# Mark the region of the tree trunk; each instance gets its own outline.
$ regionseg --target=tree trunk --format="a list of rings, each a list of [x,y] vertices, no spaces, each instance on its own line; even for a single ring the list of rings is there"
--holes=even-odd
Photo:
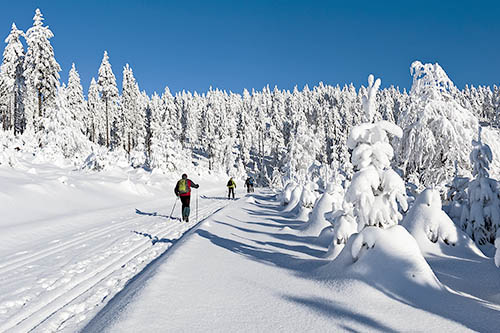
[[[110,147],[109,132],[109,124],[108,107],[108,100],[109,99],[105,98],[105,107],[106,125],[106,147],[108,148]]]
[[[42,118],[43,117],[42,110],[42,95],[40,89],[38,92],[38,104],[39,114],[39,118]]]

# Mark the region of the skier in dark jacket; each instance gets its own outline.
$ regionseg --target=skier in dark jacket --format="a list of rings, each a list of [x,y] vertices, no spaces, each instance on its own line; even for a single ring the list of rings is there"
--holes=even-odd
[[[190,209],[190,205],[191,187],[195,188],[199,188],[199,185],[188,179],[187,174],[183,174],[181,179],[177,182],[174,190],[175,194],[180,198],[182,205],[182,217],[183,221],[189,222]]]
[[[247,187],[247,193],[254,192],[254,182],[252,177],[248,177],[245,182],[245,184]]]
[[[229,191],[228,194],[228,199],[230,199],[232,193],[232,197],[234,200],[235,196],[234,191],[236,187],[236,183],[234,181],[232,177],[231,177],[228,182],[227,185]]]

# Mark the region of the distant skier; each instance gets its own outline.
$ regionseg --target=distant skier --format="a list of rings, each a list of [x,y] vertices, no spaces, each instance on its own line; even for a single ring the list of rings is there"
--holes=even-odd
[[[247,193],[255,192],[254,191],[254,181],[252,177],[248,177],[245,182],[245,186],[247,187]]]
[[[195,188],[199,188],[199,185],[188,179],[187,174],[183,174],[181,179],[178,181],[174,190],[175,194],[180,198],[182,205],[182,217],[183,221],[189,222],[190,209],[190,205],[191,187]]]
[[[232,193],[232,198],[235,199],[235,196],[234,191],[236,187],[236,183],[234,181],[232,177],[231,177],[228,182],[227,185],[229,191],[228,194],[228,199],[230,199]]]

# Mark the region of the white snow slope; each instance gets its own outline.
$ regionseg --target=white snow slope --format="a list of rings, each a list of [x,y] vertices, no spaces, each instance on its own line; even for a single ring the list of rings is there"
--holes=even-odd
[[[194,332],[312,332],[363,331],[400,332],[404,331],[447,332],[469,331],[496,332],[500,326],[500,300],[495,297],[500,288],[500,271],[495,268],[491,259],[481,256],[461,258],[448,254],[428,260],[430,267],[419,252],[416,243],[402,227],[398,226],[387,232],[379,229],[365,235],[368,247],[355,252],[358,260],[354,262],[351,256],[353,241],[349,242],[336,261],[324,257],[328,249],[316,245],[313,237],[284,234],[279,231],[285,226],[293,227],[305,222],[283,217],[280,205],[269,192],[259,192],[241,199],[208,218],[133,280],[84,328],[83,332],[175,332],[179,331]]]
[[[15,170],[7,166],[0,167],[0,332],[50,332],[63,331],[72,332],[80,329],[116,294],[135,276],[170,247],[188,230],[196,224],[196,191],[192,194],[191,221],[186,223],[169,217],[175,200],[173,189],[178,175],[151,174],[141,169],[117,168],[99,173],[75,170],[69,167],[56,167],[52,164],[22,161]],[[200,184],[198,222],[233,201],[225,200],[227,179],[214,176],[190,174],[190,178]],[[177,202],[173,217],[179,217],[181,203]]]

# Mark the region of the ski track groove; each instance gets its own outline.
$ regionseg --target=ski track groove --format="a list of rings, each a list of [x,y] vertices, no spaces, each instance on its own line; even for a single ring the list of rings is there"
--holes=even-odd
[[[88,294],[94,289],[100,287],[102,282],[130,264],[135,265],[129,275],[125,277],[125,283],[141,271],[146,265],[171,247],[172,242],[161,251],[155,252],[153,257],[147,255],[155,244],[151,245],[153,238],[145,237],[141,240],[125,239],[121,244],[111,246],[110,251],[116,246],[117,253],[124,249],[128,249],[125,253],[116,257],[112,261],[107,261],[107,265],[99,267],[83,275],[77,276],[70,283],[54,289],[50,290],[43,296],[48,298],[42,302],[31,304],[27,307],[23,305],[22,310],[10,317],[0,327],[0,331],[27,332],[35,330],[49,321],[60,311],[76,300]],[[0,275],[38,260],[49,257],[80,245],[85,242],[94,239],[103,237],[118,229],[127,230],[126,226],[139,225],[138,221],[149,219],[154,216],[137,216],[115,223],[103,228],[97,228],[68,241],[55,243],[55,245],[36,254],[16,258],[2,265],[0,269]],[[164,221],[155,223],[149,226],[152,229],[161,228],[161,232],[154,237],[159,240],[168,239],[173,242],[181,237],[185,233],[216,211],[230,204],[231,201],[215,202],[198,210],[199,218],[193,223],[188,223],[172,220],[166,217],[167,227],[163,227]],[[97,246],[92,247],[92,251],[106,247],[110,247],[109,243],[102,242]],[[111,299],[120,290],[116,290],[102,299],[101,303],[107,298]],[[59,330],[67,320],[71,319],[74,315],[56,324]],[[132,249],[123,243],[139,242]],[[61,276],[52,282],[52,286],[65,276]]]
[[[64,250],[74,247],[82,243],[96,238],[96,236],[100,236],[111,231],[114,231],[134,222],[136,219],[140,219],[145,217],[137,217],[135,218],[131,218],[119,223],[115,223],[101,229],[97,228],[93,231],[89,231],[82,235],[64,242],[58,242],[55,246],[44,249],[36,253],[22,257],[18,257],[1,265],[0,266],[0,274],[3,274],[15,269],[33,262],[58,253]]]

